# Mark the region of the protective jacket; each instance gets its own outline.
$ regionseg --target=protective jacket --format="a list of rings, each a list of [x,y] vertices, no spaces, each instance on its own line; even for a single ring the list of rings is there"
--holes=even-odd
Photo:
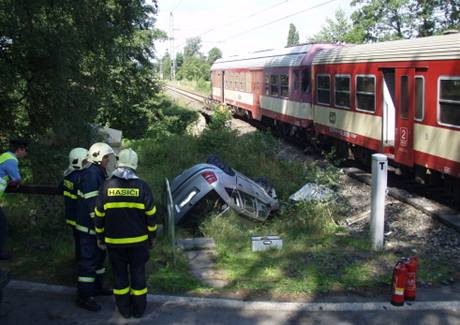
[[[18,160],[12,152],[8,151],[0,155],[0,198],[2,197],[6,189],[9,180],[20,181],[21,177],[19,173]]]
[[[77,188],[78,182],[81,175],[81,170],[75,170],[65,176],[61,185],[64,198],[64,203],[66,223],[74,227],[76,226],[77,200],[78,198]]]
[[[157,230],[155,214],[156,210],[153,201],[153,196],[147,183],[137,178],[125,179],[115,176],[113,176],[105,182],[99,190],[99,195],[97,198],[94,220],[98,239],[105,242],[107,246],[126,247],[140,245],[144,245],[147,240],[155,235]]]
[[[75,229],[79,231],[93,235],[95,235],[94,226],[91,215],[93,214],[96,202],[96,198],[98,195],[98,190],[106,178],[105,170],[100,166],[96,164],[91,164],[90,166],[82,170],[80,177],[77,183],[77,197],[78,195],[76,211],[76,222]]]

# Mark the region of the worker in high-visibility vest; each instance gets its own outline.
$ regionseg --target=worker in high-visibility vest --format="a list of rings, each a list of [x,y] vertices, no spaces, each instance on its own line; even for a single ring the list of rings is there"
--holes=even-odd
[[[118,156],[118,167],[99,189],[99,194],[96,201],[95,218],[95,228],[98,239],[98,245],[102,248],[107,248],[113,274],[114,287],[113,291],[118,309],[121,315],[126,318],[134,317],[139,319],[144,314],[146,307],[146,299],[147,291],[145,265],[149,257],[149,249],[152,245],[152,241],[156,234],[157,229],[156,220],[156,208],[153,201],[153,196],[148,184],[136,175],[138,160],[137,154],[131,149],[123,149]]]
[[[8,185],[18,185],[22,180],[18,165],[18,159],[24,158],[27,154],[27,142],[22,140],[11,140],[9,146],[9,150],[0,155],[0,202]],[[4,247],[7,235],[7,220],[0,206],[0,260],[5,260],[10,259],[11,256],[4,251]]]
[[[77,208],[75,228],[78,232],[80,253],[79,256],[78,267],[77,298],[76,302],[78,307],[91,311],[99,311],[102,307],[95,301],[95,296],[106,295],[112,295],[112,290],[103,289],[103,278],[105,271],[104,263],[106,252],[100,249],[97,244],[96,234],[94,228],[93,215],[99,188],[107,177],[115,169],[116,159],[113,149],[106,143],[99,142],[92,145],[89,149],[87,159],[90,164],[83,170],[77,184]]]
[[[72,228],[75,247],[75,258],[78,262],[79,256],[79,239],[78,232],[75,228],[76,223],[77,195],[77,183],[80,177],[82,171],[87,162],[86,158],[87,156],[88,150],[84,148],[73,148],[69,154],[69,166],[64,172],[64,177],[61,186],[64,199],[65,219],[66,223]]]

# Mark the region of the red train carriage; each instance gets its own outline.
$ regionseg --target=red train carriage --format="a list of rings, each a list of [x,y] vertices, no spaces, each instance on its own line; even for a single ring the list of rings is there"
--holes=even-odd
[[[434,171],[460,178],[460,33],[431,37],[352,46],[323,51],[317,55],[313,61],[313,72],[314,122],[316,132],[371,151],[386,153],[394,162],[402,166],[418,168],[424,171]]]
[[[220,59],[215,62],[211,69],[212,77],[212,97],[217,100],[223,102],[232,107],[239,113],[243,113],[249,117],[258,120],[266,119],[271,123],[283,123],[287,125],[305,128],[310,125],[313,119],[311,104],[311,92],[310,85],[311,75],[310,68],[314,55],[319,51],[325,48],[332,48],[332,45],[321,45],[306,45],[274,50],[253,53],[248,55]]]

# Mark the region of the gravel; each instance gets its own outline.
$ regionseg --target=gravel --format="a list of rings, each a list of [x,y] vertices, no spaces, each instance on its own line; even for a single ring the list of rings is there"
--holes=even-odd
[[[405,257],[417,255],[422,263],[428,263],[433,266],[426,268],[432,270],[447,265],[454,270],[460,270],[460,233],[410,205],[402,202],[387,195],[385,213],[385,248],[385,252],[393,253],[396,257]],[[367,235],[368,231],[371,205],[371,186],[343,174],[340,178],[337,200],[342,206],[343,217],[338,218],[337,223],[346,228],[351,236],[358,236]],[[279,155],[280,159],[298,160],[307,163],[313,160],[311,156],[305,155],[303,151],[283,142]],[[454,276],[440,282],[445,285],[460,280],[460,272],[457,271]],[[418,281],[423,285],[432,286],[431,282]],[[386,265],[386,269],[392,269],[393,265]],[[437,274],[431,274],[435,279]]]

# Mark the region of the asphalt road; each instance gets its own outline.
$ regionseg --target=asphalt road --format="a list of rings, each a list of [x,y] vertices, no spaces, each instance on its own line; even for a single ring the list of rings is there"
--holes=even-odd
[[[112,297],[99,297],[98,301],[103,305],[103,309],[97,313],[87,312],[76,307],[74,303],[75,293],[73,288],[54,286],[26,282],[12,281],[4,291],[4,299],[1,312],[0,325],[12,324],[16,325],[27,324],[166,324],[362,324],[428,324],[433,325],[460,324],[460,289],[456,287],[443,288],[429,291],[421,290],[419,300],[403,307],[394,307],[385,301],[373,301],[369,299],[339,298],[335,299],[331,297],[332,302],[293,303],[277,302],[253,302],[224,299],[196,298],[171,296],[149,295],[147,312],[142,319],[123,319],[116,310]]]

